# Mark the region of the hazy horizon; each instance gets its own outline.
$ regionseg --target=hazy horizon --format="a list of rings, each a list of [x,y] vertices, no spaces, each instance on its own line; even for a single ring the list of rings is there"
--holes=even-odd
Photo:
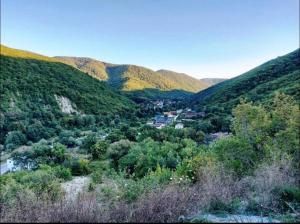
[[[133,0],[125,1],[60,1],[56,0],[48,1],[29,0],[25,2],[20,0],[1,0],[1,43],[7,46],[30,51],[49,56],[65,56],[88,57],[107,62],[118,64],[132,64],[146,67],[155,70],[164,69],[188,74],[196,78],[230,78],[241,74],[267,61],[290,52],[298,48],[299,24],[299,17],[298,12],[299,4],[297,0],[282,1],[278,0],[249,0],[243,1],[227,0],[220,2],[215,0],[189,1],[137,1]]]

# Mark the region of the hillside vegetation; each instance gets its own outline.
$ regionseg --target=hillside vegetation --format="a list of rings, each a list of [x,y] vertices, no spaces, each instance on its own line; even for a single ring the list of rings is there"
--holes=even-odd
[[[293,96],[298,100],[300,96],[300,87],[299,83],[300,79],[300,68],[299,49],[298,49],[290,53],[267,62],[237,77],[225,81],[200,92],[193,96],[191,102],[193,106],[199,109],[209,108],[220,109],[219,111],[230,112],[233,107],[239,103],[241,97],[253,101],[259,101],[264,102],[269,100],[274,95],[275,91],[280,91]]]
[[[126,95],[134,99],[138,98],[142,99],[155,98],[184,98],[193,94],[210,86],[211,85],[207,83],[189,76],[183,73],[177,73],[172,71],[164,70],[154,71],[144,67],[133,65],[120,65],[112,64],[85,57],[64,57],[60,56],[54,57],[49,57],[30,52],[11,48],[1,45],[1,54],[4,55],[14,57],[40,60],[54,62],[60,62],[71,66],[97,79],[105,81],[112,87],[125,92]]]
[[[25,167],[28,163],[33,164],[33,170],[8,173],[0,176],[0,216],[2,222],[50,222],[149,223],[202,223],[213,222],[206,214],[213,214],[219,217],[243,217],[230,220],[232,222],[248,222],[255,218],[256,222],[299,222],[300,201],[299,176],[299,157],[300,153],[298,129],[299,125],[299,106],[293,98],[284,94],[276,94],[271,107],[242,102],[233,109],[233,117],[230,136],[205,144],[204,133],[194,128],[177,129],[170,127],[159,129],[147,126],[121,126],[113,130],[106,139],[102,139],[93,134],[89,135],[79,144],[83,159],[71,154],[70,140],[65,142],[66,134],[59,136],[51,146],[47,141],[34,144],[31,151],[13,153],[13,160]],[[85,189],[76,184],[72,190],[73,196],[65,187],[74,176],[74,183],[80,178],[87,180]]]
[[[5,148],[13,148],[20,144],[24,144],[28,140],[33,141],[37,141],[42,138],[49,138],[73,122],[77,127],[95,125],[109,117],[114,117],[118,114],[124,116],[134,110],[135,104],[127,98],[118,94],[110,88],[107,84],[96,79],[68,65],[58,62],[53,62],[46,57],[22,51],[13,50],[8,48],[1,48],[0,98],[1,105],[0,106],[0,144],[4,144]],[[9,144],[18,138],[17,144],[11,145]]]
[[[62,62],[70,65],[86,73],[87,73],[95,78],[102,80],[106,80],[108,79],[108,75],[106,71],[106,67],[105,63],[90,58],[76,57],[56,57],[54,58]]]
[[[132,92],[134,93],[129,93],[129,96],[135,96],[134,91],[137,91],[139,97],[141,95],[139,90],[147,90],[143,96],[146,97],[161,97],[160,94],[168,98],[173,98],[178,96],[182,97],[186,96],[188,92],[192,93],[197,92],[210,86],[206,83],[191,77],[185,74],[164,70],[154,71],[144,67],[133,65],[117,65],[106,63],[89,58],[67,57],[55,57],[56,59],[68,64],[85,72],[92,76],[102,80],[106,80],[112,87],[128,92]],[[171,93],[174,91],[178,93],[182,91],[182,95],[175,94]]]

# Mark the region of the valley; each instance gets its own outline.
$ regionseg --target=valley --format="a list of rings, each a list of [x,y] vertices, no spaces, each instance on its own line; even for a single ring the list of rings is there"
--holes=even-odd
[[[13,49],[1,45],[0,102],[0,139],[1,161],[0,192],[1,217],[5,222],[16,221],[51,222],[69,221],[78,222],[140,222],[180,222],[228,221],[232,219],[274,221],[299,221],[299,188],[297,184],[299,180],[299,134],[299,49],[281,57],[272,60],[232,79],[216,80],[208,84],[183,74],[165,70],[154,71],[140,66],[111,64],[88,58],[60,57],[48,57],[26,51]],[[31,211],[29,218],[23,204]]]

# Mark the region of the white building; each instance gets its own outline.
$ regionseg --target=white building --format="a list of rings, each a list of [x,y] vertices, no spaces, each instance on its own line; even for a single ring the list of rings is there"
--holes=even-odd
[[[9,158],[11,159],[7,159],[5,163],[4,161],[3,165],[2,163],[0,169],[0,174],[2,174],[13,171],[17,171],[20,170],[20,167],[15,165],[13,159]]]
[[[175,129],[183,129],[184,127],[183,123],[178,123],[175,125]]]

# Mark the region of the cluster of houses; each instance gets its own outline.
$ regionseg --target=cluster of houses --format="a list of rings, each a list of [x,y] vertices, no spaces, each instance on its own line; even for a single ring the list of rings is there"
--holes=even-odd
[[[160,129],[168,125],[172,124],[175,120],[175,119],[176,118],[162,115],[156,115],[154,118],[149,124],[159,129]]]
[[[167,111],[162,113],[164,114],[157,115],[149,121],[147,123],[148,125],[153,126],[159,129],[172,124],[177,121],[178,121],[175,126],[175,129],[182,129],[184,126],[182,122],[176,118],[182,118],[182,120],[184,120],[202,117],[206,114],[203,112],[196,112],[192,110],[189,108],[184,108],[186,109],[181,109],[174,111]],[[161,101],[160,101],[160,102],[164,103]],[[159,101],[154,101],[157,102]]]
[[[164,114],[157,115],[149,121],[147,123],[148,125],[153,126],[159,129],[160,129],[166,126],[173,124],[176,120],[178,118],[179,114],[177,111],[171,111],[167,112],[162,113]]]

